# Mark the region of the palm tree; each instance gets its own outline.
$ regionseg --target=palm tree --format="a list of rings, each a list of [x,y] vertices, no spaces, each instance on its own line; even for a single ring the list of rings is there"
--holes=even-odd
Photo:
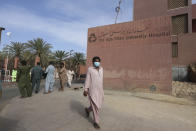
[[[6,46],[4,49],[5,51],[9,52],[9,55],[14,56],[14,68],[17,68],[19,59],[21,59],[23,56],[24,52],[26,48],[24,43],[18,42],[11,42],[11,44]]]
[[[78,72],[79,65],[85,65],[86,63],[86,61],[84,53],[75,52],[73,55],[72,59],[71,57],[72,61],[72,66],[74,66],[75,73],[76,72]]]
[[[33,54],[36,55],[35,61],[35,65],[38,62],[40,62],[45,65],[46,64],[47,64],[49,59],[48,56],[49,55],[51,54],[51,48],[52,48],[51,44],[49,44],[41,38],[39,38],[32,40],[28,41],[28,43],[26,43],[26,46],[29,51]]]
[[[31,55],[33,54],[28,50],[27,49],[24,53],[23,58],[24,60],[28,61],[28,63],[32,66],[34,66],[35,62],[35,57],[36,59],[35,55]]]
[[[11,42],[11,43],[9,46],[8,44],[6,48],[8,48],[9,52],[13,55],[17,57],[22,58],[22,56],[26,48],[24,43],[18,42]]]
[[[55,59],[59,62],[64,61],[69,55],[69,53],[61,50],[57,50],[54,54]]]
[[[6,54],[4,50],[6,49],[3,49],[3,51],[0,51],[0,67],[1,69],[4,65],[4,62],[7,55],[7,52]]]

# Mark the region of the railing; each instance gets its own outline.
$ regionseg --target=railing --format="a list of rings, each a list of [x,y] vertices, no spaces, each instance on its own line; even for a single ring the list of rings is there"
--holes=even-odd
[[[2,87],[3,88],[10,88],[17,87],[17,86],[16,82],[12,82],[12,77],[10,73],[10,70],[6,70],[5,73],[5,75],[3,76],[1,76],[2,72],[2,70],[0,70],[0,76]]]

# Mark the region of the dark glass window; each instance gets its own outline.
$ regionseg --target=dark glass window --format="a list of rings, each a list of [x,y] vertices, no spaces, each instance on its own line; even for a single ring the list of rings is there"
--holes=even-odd
[[[177,42],[173,42],[172,45],[172,57],[178,57],[178,43]]]
[[[195,19],[193,20],[192,21],[192,32],[194,32],[195,34],[196,30],[196,19]]]

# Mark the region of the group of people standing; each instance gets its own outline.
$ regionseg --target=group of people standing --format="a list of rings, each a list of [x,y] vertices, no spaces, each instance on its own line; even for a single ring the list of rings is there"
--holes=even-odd
[[[85,107],[86,116],[89,117],[91,111],[92,113],[93,111],[94,122],[94,126],[96,129],[100,129],[100,125],[99,124],[100,120],[99,118],[99,114],[103,101],[104,96],[103,85],[103,68],[100,66],[101,60],[99,57],[93,57],[92,62],[93,66],[89,67],[88,69],[86,78],[84,86],[84,90],[83,94],[85,97],[88,96],[90,102],[90,106],[86,108]],[[55,80],[54,74],[55,72],[55,68],[52,61],[51,63],[50,61],[48,68],[43,72],[39,62],[31,71],[31,78],[29,74],[30,70],[30,69],[25,60],[21,62],[22,66],[18,69],[17,80],[19,89],[22,97],[26,97],[26,96],[30,97],[32,94],[32,89],[33,91],[35,86],[36,86],[35,93],[38,93],[40,90],[39,85],[40,87],[40,82],[43,74],[45,75],[47,74],[46,78],[45,89],[44,93],[47,94],[52,92],[53,91],[53,87]],[[60,81],[60,86],[59,91],[63,91],[65,83],[68,82],[69,88],[71,85],[71,81],[73,77],[73,72],[71,71],[67,71],[64,65],[64,63],[60,63],[60,68],[58,68],[58,70]],[[31,84],[31,80],[32,82],[32,87]]]
[[[32,96],[32,92],[35,91],[35,93],[39,93],[40,89],[40,85],[41,79],[45,77],[46,78],[45,85],[44,94],[48,94],[52,92],[53,91],[53,87],[55,80],[55,68],[53,62],[49,62],[49,65],[45,71],[42,68],[40,64],[40,62],[38,62],[36,66],[31,69],[30,66],[28,66],[26,61],[22,60],[24,61],[21,61],[21,65],[18,69],[17,73],[17,77],[16,79],[18,83],[19,90],[22,98]],[[65,84],[67,83],[68,87],[72,88],[71,87],[71,83],[73,78],[74,73],[73,70],[66,70],[64,63],[60,63],[60,68],[58,68],[58,72],[60,81],[60,84],[59,91],[63,91],[64,89]]]

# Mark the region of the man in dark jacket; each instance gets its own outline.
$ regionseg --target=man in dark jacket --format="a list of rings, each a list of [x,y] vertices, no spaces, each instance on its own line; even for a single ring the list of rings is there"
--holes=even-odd
[[[42,69],[39,62],[38,61],[37,66],[33,67],[31,73],[32,86],[32,90],[34,90],[35,87],[35,93],[38,93],[40,90],[40,84],[42,76]]]
[[[5,69],[3,65],[1,72],[1,80],[3,83],[5,76]]]

